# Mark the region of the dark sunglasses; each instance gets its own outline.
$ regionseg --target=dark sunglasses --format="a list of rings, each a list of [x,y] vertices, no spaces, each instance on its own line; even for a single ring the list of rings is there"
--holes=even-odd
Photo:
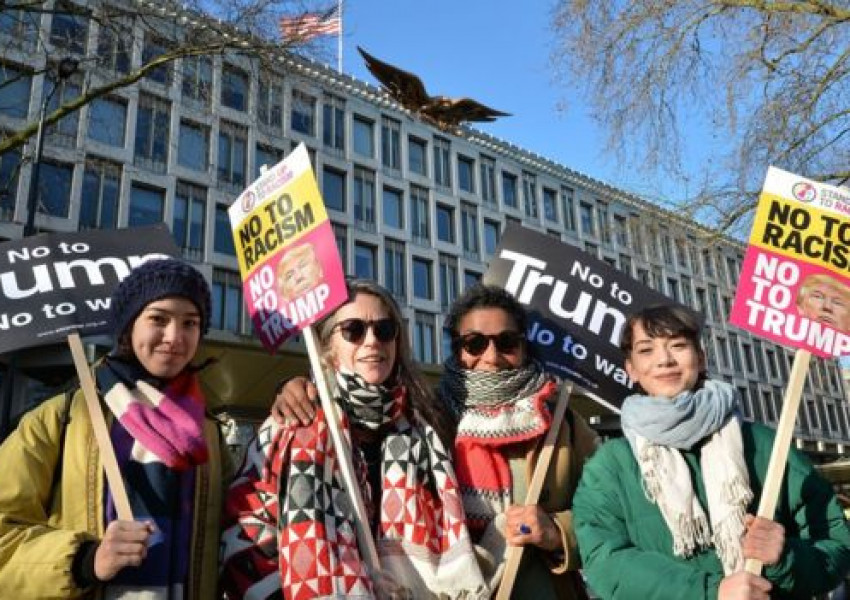
[[[479,356],[484,353],[492,342],[499,353],[506,354],[511,354],[517,351],[523,342],[523,336],[520,332],[514,331],[503,331],[497,334],[487,335],[478,332],[472,332],[464,335],[456,339],[454,343],[456,349],[461,348],[467,353],[473,356]]]
[[[377,340],[383,343],[392,341],[398,336],[398,327],[395,321],[390,318],[386,318],[375,320],[365,320],[357,318],[350,318],[342,321],[336,324],[333,329],[339,329],[342,336],[345,341],[356,344],[362,342],[369,328],[371,328]]]

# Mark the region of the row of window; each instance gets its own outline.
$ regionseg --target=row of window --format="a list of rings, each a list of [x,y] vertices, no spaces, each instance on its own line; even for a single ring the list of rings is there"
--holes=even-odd
[[[847,427],[847,406],[828,401],[819,403],[808,400],[801,404],[796,424],[796,431],[801,432],[829,432],[838,438]],[[779,386],[760,386],[754,382],[746,386],[737,386],[738,391],[744,401],[743,406],[744,417],[754,421],[774,424],[778,422],[783,400],[783,389]]]

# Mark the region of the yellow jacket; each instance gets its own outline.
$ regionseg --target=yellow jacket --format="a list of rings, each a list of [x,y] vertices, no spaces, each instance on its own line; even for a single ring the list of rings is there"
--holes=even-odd
[[[104,475],[95,438],[82,392],[77,390],[70,403],[70,421],[67,425],[62,456],[61,475],[54,484],[66,397],[62,394],[48,400],[24,416],[18,427],[0,447],[0,598],[96,598],[98,594],[95,588],[82,589],[76,586],[71,573],[71,562],[82,541],[100,539],[104,530],[103,514]],[[216,598],[216,590],[222,485],[221,477],[222,457],[217,425],[208,418],[204,429],[210,457],[206,464],[197,468],[187,598],[191,600],[206,600]]]

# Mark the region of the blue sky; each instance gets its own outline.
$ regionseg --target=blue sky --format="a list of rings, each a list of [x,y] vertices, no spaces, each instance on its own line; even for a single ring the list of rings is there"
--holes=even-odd
[[[513,114],[494,123],[478,126],[484,131],[556,161],[568,167],[622,188],[637,191],[647,183],[625,169],[620,169],[603,155],[604,134],[585,113],[576,89],[552,79],[550,62],[553,34],[550,24],[551,0],[522,3],[501,0],[430,0],[426,2],[406,0],[349,0],[344,4],[343,35],[343,71],[361,80],[378,85],[355,50],[358,44],[378,58],[419,75],[431,95],[468,96],[492,107]],[[327,38],[328,51],[336,49],[336,38]],[[565,100],[571,103],[568,111],[559,110],[557,106]]]

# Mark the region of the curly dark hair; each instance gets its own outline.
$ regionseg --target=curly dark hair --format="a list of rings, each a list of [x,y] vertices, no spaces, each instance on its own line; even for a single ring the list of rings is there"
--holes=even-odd
[[[519,331],[524,333],[527,329],[527,313],[522,304],[510,293],[498,286],[479,283],[467,289],[452,305],[446,320],[446,325],[453,339],[459,336],[459,325],[462,319],[472,310],[486,308],[496,308],[504,310],[515,322]]]

